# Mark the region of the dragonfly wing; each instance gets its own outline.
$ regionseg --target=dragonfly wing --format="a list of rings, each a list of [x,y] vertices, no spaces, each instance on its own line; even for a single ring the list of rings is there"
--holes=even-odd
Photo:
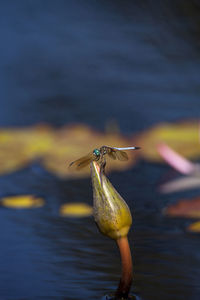
[[[116,151],[115,154],[116,152],[116,156],[118,160],[123,161],[127,161],[128,160],[128,156],[126,152],[122,151]]]
[[[77,165],[76,169],[79,170],[83,168],[88,165],[89,165],[90,161],[91,163],[91,158],[87,160],[85,160],[81,162]]]
[[[106,146],[102,146],[101,149],[103,149],[103,155],[108,154],[109,157],[115,160],[116,160],[116,149],[115,151],[112,147]]]
[[[128,160],[128,154],[127,156],[126,152],[119,150],[118,149],[118,148],[106,146],[102,146],[106,149],[106,152],[111,158],[116,159],[116,158],[121,161],[125,161]]]
[[[121,161],[126,161],[128,160],[128,156],[126,152],[122,150],[136,150],[141,148],[139,147],[126,147],[120,148],[107,146],[103,146],[106,150],[108,155],[113,157],[115,156],[115,157]]]
[[[116,151],[109,151],[108,153],[109,157],[115,160],[116,160]]]
[[[86,166],[93,160],[94,156],[93,157],[93,152],[89,153],[89,154],[85,156],[80,158],[81,159],[76,160],[71,163],[70,163],[69,167],[72,169],[80,170],[81,169]]]

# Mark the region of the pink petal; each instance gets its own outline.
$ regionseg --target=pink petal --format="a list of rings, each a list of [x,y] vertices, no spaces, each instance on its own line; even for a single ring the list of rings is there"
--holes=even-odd
[[[171,148],[165,144],[163,143],[161,143],[157,145],[157,149],[162,158],[170,165],[175,169],[181,173],[184,174],[190,174],[196,170],[196,165],[191,162],[176,152]]]
[[[200,142],[200,121],[199,123],[199,144]]]
[[[190,189],[199,188],[200,186],[200,177],[184,176],[185,177],[178,178],[164,184],[163,184],[159,187],[159,191],[162,193],[169,193],[181,191]]]

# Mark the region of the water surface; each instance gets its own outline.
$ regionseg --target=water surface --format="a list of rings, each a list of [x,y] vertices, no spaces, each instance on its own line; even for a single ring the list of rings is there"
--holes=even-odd
[[[199,118],[200,104],[199,72],[200,68],[200,53],[199,24],[200,7],[198,1],[69,1],[25,1],[1,1],[0,6],[1,37],[0,78],[0,127],[33,125],[39,122],[47,122],[57,127],[77,122],[85,123],[102,131],[110,119],[116,120],[124,134],[133,134],[159,122],[174,121],[189,118]],[[65,202],[82,201],[92,204],[92,193],[89,179],[75,181],[59,180],[43,170],[36,163],[26,169],[0,178],[0,195],[31,193],[45,197],[46,205],[40,209],[22,211],[0,210],[1,245],[0,250],[0,299],[6,300],[45,299],[51,300],[64,299],[100,299],[116,289],[120,274],[120,264],[118,251],[114,242],[100,235],[92,217],[80,219],[66,219],[59,216],[59,206]],[[186,233],[185,229],[191,220],[168,219],[162,215],[162,210],[165,205],[176,202],[179,198],[190,198],[199,194],[199,189],[165,196],[158,193],[157,186],[162,176],[170,169],[166,167],[142,162],[130,171],[110,175],[110,180],[129,204],[133,215],[133,226],[129,236],[134,262],[134,279],[132,291],[147,300],[179,300],[200,299],[200,240],[198,235]]]

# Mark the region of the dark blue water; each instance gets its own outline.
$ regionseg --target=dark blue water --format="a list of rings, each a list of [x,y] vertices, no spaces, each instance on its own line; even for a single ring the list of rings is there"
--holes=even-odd
[[[189,118],[200,118],[200,6],[199,1],[96,1],[82,0],[35,1],[0,1],[0,32],[1,36],[0,77],[0,127],[33,125],[39,122],[47,122],[55,126],[80,122],[88,124],[96,129],[103,130],[107,121],[115,119],[125,135],[140,131],[158,122],[179,120]],[[38,209],[18,212],[6,209],[0,209],[0,300],[63,299],[100,299],[116,289],[120,274],[120,262],[116,245],[99,234],[92,217],[83,219],[69,219],[61,218],[58,213],[60,205],[71,200],[92,203],[92,194],[89,178],[78,182],[62,181],[31,165],[26,169],[0,178],[0,196],[12,194],[31,193],[45,197],[46,205]],[[134,261],[134,281],[132,291],[148,300],[184,300],[200,298],[200,239],[198,235],[186,233],[185,229],[191,220],[168,219],[161,214],[164,206],[181,198],[190,198],[199,194],[199,189],[168,195],[160,195],[157,191],[157,184],[169,168],[142,162],[129,172],[112,174],[110,179],[131,207],[134,223],[129,237]]]

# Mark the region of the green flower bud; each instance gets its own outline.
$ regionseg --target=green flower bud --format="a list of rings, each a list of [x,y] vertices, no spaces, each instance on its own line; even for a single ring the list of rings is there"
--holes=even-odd
[[[128,206],[123,199],[115,189],[105,175],[103,171],[100,167],[97,161],[91,161],[91,172],[93,192],[93,210],[95,221],[101,233],[111,238],[116,240],[127,235],[130,227],[132,223],[132,219],[130,211]]]

